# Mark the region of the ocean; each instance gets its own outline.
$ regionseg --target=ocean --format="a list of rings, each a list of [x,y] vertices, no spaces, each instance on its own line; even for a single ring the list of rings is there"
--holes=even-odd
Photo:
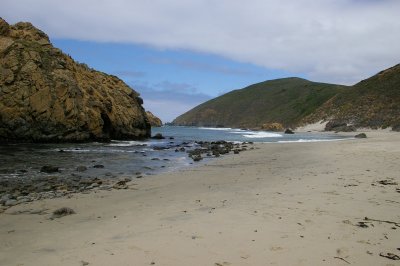
[[[57,176],[65,178],[72,177],[88,177],[111,178],[122,176],[142,175],[146,176],[168,171],[172,171],[195,164],[186,151],[197,147],[196,141],[215,141],[222,140],[236,142],[269,142],[273,143],[286,142],[308,142],[341,140],[348,138],[337,134],[319,133],[297,133],[292,135],[273,132],[256,131],[228,128],[186,127],[165,126],[152,128],[152,135],[160,133],[167,138],[161,140],[151,139],[144,141],[112,141],[108,143],[95,142],[74,144],[70,143],[52,144],[13,144],[0,146],[0,180],[9,179],[33,179],[45,176]],[[49,174],[39,171],[44,164],[59,167],[59,172]],[[184,146],[185,152],[175,151]],[[85,171],[76,171],[79,166],[83,167]],[[216,159],[209,158],[202,161],[201,163]]]

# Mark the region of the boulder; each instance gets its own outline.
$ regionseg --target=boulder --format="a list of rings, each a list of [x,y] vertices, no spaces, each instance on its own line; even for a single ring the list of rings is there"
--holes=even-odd
[[[355,135],[355,138],[367,138],[367,135],[365,133],[362,133]]]
[[[356,127],[352,125],[348,125],[347,123],[342,121],[332,120],[333,121],[329,121],[325,126],[325,131],[329,131],[344,132],[352,132],[356,131]]]
[[[160,133],[155,134],[153,137],[150,138],[155,139],[165,139],[165,137]]]
[[[40,170],[40,172],[49,173],[54,173],[59,172],[59,167],[58,167],[47,165],[43,166],[42,166]]]
[[[14,25],[9,25],[1,18],[0,26],[0,142],[71,142],[95,140],[126,139],[140,139],[149,137],[151,128],[142,105],[143,101],[137,92],[133,90],[117,77],[97,71],[77,62],[57,48],[53,47],[47,35],[29,23],[21,22]]]
[[[289,128],[287,128],[284,133],[287,134],[295,134],[293,130]]]

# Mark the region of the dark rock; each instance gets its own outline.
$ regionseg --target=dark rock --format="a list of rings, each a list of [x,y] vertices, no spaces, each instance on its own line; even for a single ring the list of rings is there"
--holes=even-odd
[[[332,131],[337,130],[335,129],[339,127],[343,127],[347,126],[347,123],[341,121],[333,120],[334,121],[329,121],[325,126],[325,131]]]
[[[150,138],[155,139],[165,139],[165,137],[160,133],[155,134],[153,137]]]
[[[59,167],[52,166],[48,165],[44,165],[46,166],[42,166],[40,170],[40,172],[51,173],[59,172]]]
[[[328,122],[325,127],[325,131],[345,132],[352,132],[356,131],[356,127],[352,125],[347,125],[347,123],[340,121],[333,120]]]
[[[127,183],[126,185],[127,181],[125,180],[121,180],[119,181],[113,185],[113,188],[116,189],[127,189],[128,187]]]
[[[104,165],[98,164],[96,165],[94,165],[93,168],[104,168]]]
[[[163,146],[155,146],[154,145],[153,150],[165,150],[169,149],[169,147]]]
[[[400,124],[396,125],[392,127],[392,131],[400,132]]]
[[[286,134],[296,134],[289,128],[288,128],[283,132]]]
[[[75,214],[75,211],[72,209],[67,207],[63,207],[58,209],[53,212],[52,218],[58,218],[69,215]]]
[[[362,133],[355,135],[355,138],[367,138],[367,135],[365,133]]]
[[[78,166],[76,170],[76,171],[81,172],[83,172],[87,170],[87,167],[85,166]]]
[[[203,159],[201,155],[195,155],[193,156],[192,157],[193,161],[196,162],[197,162]]]
[[[237,149],[235,149],[234,152],[234,154],[239,154],[239,150]]]

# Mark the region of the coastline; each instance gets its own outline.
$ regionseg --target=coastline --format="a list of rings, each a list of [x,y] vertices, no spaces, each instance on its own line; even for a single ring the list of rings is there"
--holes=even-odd
[[[400,186],[378,183],[384,180],[399,184],[400,134],[386,131],[367,131],[368,139],[350,139],[345,141],[305,143],[270,143],[254,144],[257,149],[211,161],[205,164],[176,172],[157,175],[130,182],[127,190],[100,191],[88,194],[74,194],[69,198],[47,199],[14,206],[0,214],[0,265],[97,265],[348,265],[395,265],[396,261],[380,256],[389,253],[400,255],[400,227],[386,222],[371,221],[364,218],[400,223],[398,192]],[[77,214],[51,220],[51,212],[61,207],[71,207]]]

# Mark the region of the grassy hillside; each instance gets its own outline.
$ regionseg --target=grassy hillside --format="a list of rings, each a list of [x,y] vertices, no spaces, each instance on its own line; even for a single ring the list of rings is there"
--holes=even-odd
[[[286,127],[296,127],[302,119],[310,115],[319,107],[334,96],[339,93],[347,90],[345,86],[313,82],[298,78],[286,78],[268,81],[252,85],[243,89],[233,91],[206,102],[185,113],[174,120],[172,124],[179,125],[212,126],[239,127],[259,127],[266,123],[278,122],[282,124]]]
[[[332,98],[316,110],[317,111],[304,119],[304,123],[310,123],[322,120],[338,120],[353,124],[357,127],[367,127],[376,128],[400,125],[400,65],[396,65],[354,85],[351,89],[343,91]]]

